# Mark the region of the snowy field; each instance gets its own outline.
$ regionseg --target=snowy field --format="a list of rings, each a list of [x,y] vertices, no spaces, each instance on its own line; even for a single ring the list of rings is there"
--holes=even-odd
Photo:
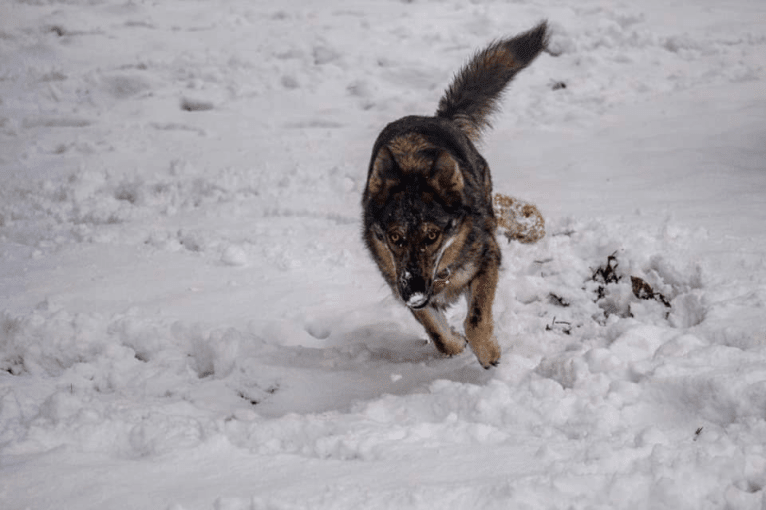
[[[766,3],[756,0],[711,1],[375,0],[306,1],[200,0],[2,0],[0,4],[0,509],[94,509],[226,510],[345,509],[575,509],[766,510]],[[535,245],[503,244],[504,263],[494,311],[503,356],[499,367],[485,372],[470,351],[453,358],[441,358],[407,310],[393,298],[360,242],[360,198],[372,143],[384,124],[406,114],[431,114],[455,70],[489,40],[525,30],[547,17],[553,30],[550,50],[514,81],[482,149],[493,170],[495,190],[538,204],[547,220],[547,236]],[[632,277],[646,282],[641,299],[633,293]],[[450,318],[460,325],[465,310],[457,305]]]

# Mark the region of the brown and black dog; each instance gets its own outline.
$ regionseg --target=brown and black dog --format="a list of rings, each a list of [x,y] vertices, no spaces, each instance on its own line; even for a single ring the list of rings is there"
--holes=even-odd
[[[458,74],[441,99],[435,116],[408,116],[386,125],[373,146],[367,182],[362,201],[364,241],[388,284],[424,327],[438,350],[448,356],[463,352],[467,340],[481,365],[486,368],[497,364],[502,353],[493,332],[492,310],[501,257],[496,238],[497,221],[493,211],[491,175],[488,164],[475,147],[507,84],[539,55],[546,45],[547,25],[544,21],[530,31],[492,44],[476,54]],[[450,327],[442,311],[465,293],[469,309],[464,324],[465,337]]]

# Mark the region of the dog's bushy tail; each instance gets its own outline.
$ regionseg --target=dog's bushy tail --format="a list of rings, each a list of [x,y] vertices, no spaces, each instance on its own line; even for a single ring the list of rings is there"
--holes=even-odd
[[[495,110],[505,88],[515,75],[531,63],[545,47],[547,42],[547,22],[543,21],[531,30],[511,38],[498,41],[476,54],[458,73],[440,101],[436,116],[453,120],[472,141],[477,142],[480,138],[482,131],[490,126],[489,117]]]

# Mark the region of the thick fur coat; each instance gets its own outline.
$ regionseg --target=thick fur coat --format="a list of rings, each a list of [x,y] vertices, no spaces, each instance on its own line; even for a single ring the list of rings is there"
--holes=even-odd
[[[382,130],[373,147],[363,199],[363,233],[364,241],[387,283],[423,326],[438,350],[447,355],[458,355],[469,344],[481,365],[487,368],[498,363],[501,352],[494,334],[492,310],[501,257],[496,239],[497,221],[493,211],[491,174],[487,163],[476,147],[507,84],[545,48],[548,26],[543,22],[528,32],[494,43],[476,54],[458,74],[441,99],[435,116],[408,116],[391,123]],[[464,335],[449,326],[442,311],[462,295],[467,296],[468,310],[464,325]]]

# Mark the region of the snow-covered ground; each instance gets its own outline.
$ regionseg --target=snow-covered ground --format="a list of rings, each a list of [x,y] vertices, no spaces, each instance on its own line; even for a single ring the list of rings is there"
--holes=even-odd
[[[407,1],[4,0],[0,5],[0,505],[1,509],[432,509],[766,509],[766,4],[758,1]],[[546,218],[548,235],[536,245],[503,244],[504,266],[495,307],[496,329],[504,353],[500,367],[485,372],[470,353],[442,359],[407,310],[392,297],[360,243],[360,202],[371,145],[383,125],[407,113],[430,114],[452,75],[472,52],[493,39],[527,29],[545,17],[554,28],[550,51],[514,81],[482,149],[493,170],[495,190],[538,204]],[[642,300],[633,295],[631,276],[645,280],[657,298]]]

